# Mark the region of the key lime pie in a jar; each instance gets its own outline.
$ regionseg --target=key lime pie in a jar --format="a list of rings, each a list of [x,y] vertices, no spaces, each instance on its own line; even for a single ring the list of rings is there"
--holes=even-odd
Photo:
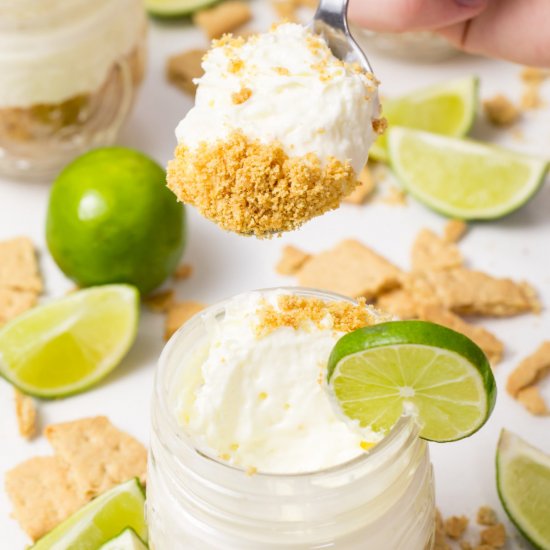
[[[50,0],[0,0],[0,174],[26,178],[45,178],[53,175],[75,156],[91,148],[112,143],[131,106],[144,72],[146,20],[142,0]]]
[[[152,409],[152,428],[147,484],[147,513],[151,546],[156,550],[283,550],[334,548],[344,550],[424,550],[432,548],[434,532],[434,486],[426,440],[450,441],[470,435],[486,421],[494,404],[495,387],[489,364],[479,348],[462,335],[438,325],[419,321],[393,321],[365,304],[315,290],[290,288],[248,292],[213,306],[196,315],[172,337],[161,357],[156,377]]]

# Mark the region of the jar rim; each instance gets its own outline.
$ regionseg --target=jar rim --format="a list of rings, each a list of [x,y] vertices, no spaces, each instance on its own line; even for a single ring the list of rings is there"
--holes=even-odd
[[[246,473],[246,469],[220,460],[199,448],[191,435],[186,432],[171,411],[163,394],[165,388],[163,383],[164,375],[173,349],[179,340],[184,337],[195,328],[204,316],[223,312],[227,303],[239,296],[256,292],[270,292],[281,291],[302,296],[312,296],[320,298],[357,304],[356,300],[339,294],[306,287],[290,286],[264,288],[243,292],[218,302],[200,311],[183,324],[171,337],[163,349],[159,358],[156,370],[154,384],[154,398],[160,408],[163,419],[167,421],[170,430],[176,437],[176,446],[183,445],[186,450],[192,450],[200,457],[233,473]],[[274,473],[258,471],[253,476],[263,479],[286,480],[326,476],[346,470],[361,466],[377,457],[401,435],[403,431],[412,428],[415,438],[418,433],[418,427],[412,415],[404,413],[381,441],[366,453],[357,456],[345,462],[318,470],[294,473]],[[385,317],[380,313],[381,320]]]

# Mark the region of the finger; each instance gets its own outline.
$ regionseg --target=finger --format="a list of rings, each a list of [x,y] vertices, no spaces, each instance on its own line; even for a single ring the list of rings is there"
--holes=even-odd
[[[462,23],[453,25],[441,30],[441,34],[457,46],[471,53],[479,54],[506,59],[514,62],[543,67],[550,67],[550,2],[546,0],[501,0],[491,3],[483,13],[466,25]]]
[[[377,31],[401,32],[415,30],[431,30],[442,27],[448,27],[476,16],[484,10],[490,0],[383,0],[350,0],[349,13],[351,19],[358,24]]]

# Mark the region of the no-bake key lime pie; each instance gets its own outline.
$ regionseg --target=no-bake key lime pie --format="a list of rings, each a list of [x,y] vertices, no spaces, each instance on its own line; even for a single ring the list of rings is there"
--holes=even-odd
[[[178,142],[174,159],[168,165],[168,185],[181,201],[196,206],[201,213],[227,230],[259,236],[295,229],[307,220],[339,206],[341,200],[356,187],[358,174],[365,163],[369,149],[383,125],[380,119],[376,79],[360,67],[340,61],[332,53],[323,38],[296,24],[286,23],[274,27],[267,33],[252,36],[247,40],[227,36],[214,42],[203,61],[204,75],[199,79],[195,107],[189,111],[176,130]]]

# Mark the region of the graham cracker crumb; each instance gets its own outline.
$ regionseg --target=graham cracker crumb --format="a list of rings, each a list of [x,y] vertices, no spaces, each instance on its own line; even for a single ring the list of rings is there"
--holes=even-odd
[[[88,500],[78,489],[67,464],[58,457],[42,456],[28,459],[6,473],[5,480],[6,492],[12,503],[14,517],[25,532],[35,541],[66,519],[77,510],[85,504]]]
[[[523,83],[523,93],[521,99],[521,106],[525,109],[535,109],[541,107],[543,103],[540,93],[540,88],[545,79],[550,76],[550,71],[534,67],[524,67],[520,73],[520,77]]]
[[[202,60],[207,50],[199,49],[192,49],[173,56],[169,57],[166,64],[166,77],[168,81],[187,93],[194,95],[196,91],[195,79],[200,78],[204,73],[202,66]]]
[[[290,327],[296,330],[300,328],[308,329],[312,322],[317,328],[327,328],[343,332],[350,332],[362,327],[374,324],[374,318],[367,308],[364,299],[358,300],[358,305],[347,302],[326,302],[320,299],[289,295],[278,297],[277,308],[270,304],[264,303],[258,312],[259,322],[257,328],[258,336],[264,336],[281,327]],[[331,324],[327,327],[327,317],[331,318]]]
[[[520,76],[521,80],[525,83],[541,83],[550,76],[550,70],[534,67],[525,66],[521,69]]]
[[[379,309],[404,320],[417,318],[418,316],[416,304],[413,299],[410,293],[401,288],[397,288],[378,297],[376,305]]]
[[[7,288],[0,288],[0,326],[35,306],[37,302],[37,295],[35,291],[30,291]]]
[[[521,361],[517,368],[512,372],[508,378],[506,388],[509,394],[515,397],[518,395],[519,391],[538,382],[543,377],[549,374],[550,370],[550,340],[544,342],[538,347],[536,351]]]
[[[443,237],[446,242],[451,243],[455,243],[461,240],[461,239],[465,234],[468,228],[467,224],[463,220],[454,219],[448,221],[444,228],[444,233]]]
[[[42,281],[39,275],[38,266],[35,249],[30,239],[23,237],[18,237],[6,241],[0,242],[0,288],[35,292],[36,294],[40,294],[43,289]]]
[[[489,331],[482,327],[470,324],[451,312],[440,306],[420,303],[416,305],[416,310],[420,319],[442,325],[463,334],[475,342],[483,351],[494,367],[502,358],[504,347],[503,343]]]
[[[405,288],[410,292],[417,303],[434,304],[442,306],[456,313],[466,315],[511,316],[536,310],[532,294],[534,290],[525,283],[518,283],[506,278],[496,278],[481,272],[460,267],[452,269],[423,271],[411,273],[404,278]]]
[[[147,450],[141,443],[126,433],[119,430],[104,416],[99,416],[47,426],[44,432],[56,455],[70,466],[70,470],[80,494],[85,498],[91,498],[117,485],[134,477],[144,479],[146,470]]]
[[[175,295],[174,290],[168,289],[148,296],[144,298],[144,302],[151,310],[155,312],[162,313],[168,311],[173,304]]]
[[[244,87],[238,92],[236,92],[232,94],[232,102],[235,104],[241,104],[245,102],[252,96],[252,92],[253,91],[248,88]]]
[[[253,234],[259,237],[267,237],[281,232],[295,229],[306,221],[327,211],[338,207],[342,198],[351,192],[357,184],[354,172],[350,164],[341,162],[334,158],[329,158],[323,167],[320,159],[314,154],[289,158],[278,143],[266,145],[256,140],[250,140],[240,132],[234,132],[227,139],[211,144],[204,142],[192,151],[182,144],[177,147],[174,159],[168,165],[168,186],[182,202],[194,205],[205,217],[214,221],[224,229],[247,235]]]
[[[379,135],[382,135],[386,130],[388,126],[387,120],[386,119],[382,117],[383,118],[373,119],[372,122],[372,127],[375,132]]]
[[[467,541],[460,541],[459,544],[461,550],[473,550],[473,547],[471,543]]]
[[[282,76],[286,76],[290,75],[290,70],[284,67],[274,67],[274,69],[273,70],[278,74]]]
[[[31,397],[22,393],[18,390],[14,388],[15,408],[19,432],[21,436],[27,439],[31,439],[36,433],[36,427],[37,413],[35,403]]]
[[[257,474],[258,470],[257,468],[253,466],[250,466],[246,468],[246,475],[248,476],[252,476],[256,474]]]
[[[539,85],[535,84],[529,83],[524,88],[521,98],[521,107],[526,110],[533,110],[542,107],[544,103],[540,95]]]
[[[404,190],[393,185],[391,185],[385,195],[381,197],[380,201],[391,206],[405,206],[407,203],[407,194]]]
[[[376,187],[376,183],[368,166],[366,164],[358,177],[359,184],[350,194],[343,199],[343,202],[359,205],[363,204],[367,198],[371,196]]]
[[[192,277],[191,276],[193,272],[193,267],[189,264],[181,264],[176,270],[173,275],[174,278],[178,280],[186,279],[190,277]]]
[[[488,527],[480,532],[480,542],[493,548],[501,548],[505,545],[506,541],[506,531],[504,526],[502,523],[498,523],[498,524]]]
[[[230,33],[235,29],[251,20],[252,14],[248,3],[237,0],[229,0],[211,8],[199,11],[193,17],[193,22],[202,29],[210,39],[220,38],[226,33]]]
[[[433,550],[452,550],[450,546],[446,540],[444,526],[442,517],[440,511],[436,508],[435,517],[434,545]]]
[[[286,276],[296,274],[305,263],[311,256],[311,255],[291,245],[288,245],[283,248],[281,257],[275,268],[278,274]]]
[[[444,525],[445,532],[447,536],[455,540],[460,539],[466,530],[468,526],[469,520],[466,516],[451,516],[445,520]]]
[[[369,300],[399,286],[402,273],[400,269],[378,254],[358,241],[349,239],[341,242],[332,249],[313,256],[302,268],[298,273],[298,281],[301,286],[317,288],[353,297],[364,297]]]
[[[165,324],[165,333],[164,337],[166,341],[186,322],[192,317],[206,307],[203,303],[192,301],[176,302],[172,304],[167,313]]]
[[[509,126],[517,122],[521,115],[521,111],[505,96],[501,94],[497,94],[496,96],[483,102],[484,111],[487,118],[493,125],[501,127]]]
[[[519,391],[516,397],[518,402],[522,404],[530,413],[536,416],[547,416],[550,412],[540,392],[540,389],[536,386],[529,386]]]
[[[496,513],[491,507],[483,506],[478,509],[477,513],[476,520],[479,525],[490,526],[495,525],[498,521]]]
[[[297,15],[296,11],[298,7],[295,0],[272,0],[271,4],[275,12],[280,19],[284,21],[291,22],[297,22]]]
[[[245,65],[243,60],[238,58],[232,58],[234,59],[230,59],[228,66],[228,72],[229,72],[233,74],[238,74],[243,69]]]
[[[460,251],[456,245],[441,238],[432,231],[428,229],[422,229],[418,234],[413,244],[411,255],[412,268],[419,271],[445,269],[460,267],[463,263],[463,257]]]

